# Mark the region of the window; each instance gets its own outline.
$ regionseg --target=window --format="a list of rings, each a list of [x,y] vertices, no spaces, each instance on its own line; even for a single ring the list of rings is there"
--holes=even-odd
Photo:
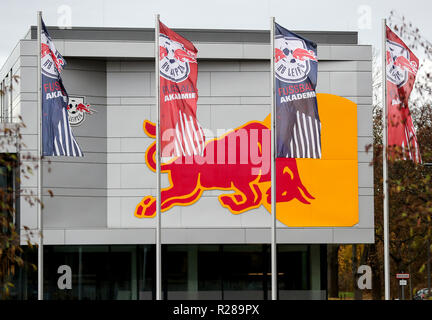
[[[45,299],[78,300],[127,300],[152,299],[152,283],[154,267],[154,259],[151,254],[150,246],[121,245],[113,246],[97,245],[99,246],[89,245],[85,246],[44,246],[44,259]],[[72,274],[72,289],[59,289],[57,281],[59,277],[58,268],[63,265],[70,266]]]
[[[44,291],[45,299],[116,300],[146,300],[155,299],[155,245],[86,245],[82,246],[60,245],[44,245]],[[162,245],[162,286],[164,299],[230,300],[234,299],[261,300],[271,299],[270,252],[270,245],[266,244],[208,244],[192,245]],[[326,272],[326,263],[319,263],[325,256],[325,246],[315,245],[285,245],[279,244],[278,249],[279,299],[326,299],[325,290],[326,282],[323,276]],[[37,297],[37,273],[23,272],[17,290],[16,298]],[[60,289],[57,282],[64,273],[58,273],[58,268],[63,265],[71,267],[71,277],[72,289]],[[32,253],[37,262],[37,250]]]
[[[12,111],[13,103],[13,81],[12,68],[10,71],[0,83],[0,89],[2,93],[0,97],[0,112],[1,122],[12,122],[12,117],[13,109]]]
[[[18,174],[17,155],[15,154],[3,153],[0,156],[0,209],[0,213],[3,217],[6,216],[8,220],[10,219],[17,226],[18,216],[17,211],[19,203],[18,184],[17,178]]]

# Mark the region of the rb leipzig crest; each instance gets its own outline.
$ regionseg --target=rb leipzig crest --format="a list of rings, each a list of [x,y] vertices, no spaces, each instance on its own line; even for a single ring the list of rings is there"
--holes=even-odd
[[[90,105],[85,105],[84,102],[84,97],[74,97],[70,96],[67,109],[69,122],[71,126],[78,126],[82,124],[85,119],[85,115],[92,114],[96,112],[96,111],[90,108]]]
[[[304,81],[307,77],[311,69],[310,60],[317,61],[317,58],[312,50],[308,50],[305,42],[301,39],[293,37],[287,37],[279,34],[275,39],[275,73],[277,78],[281,81],[291,83],[298,83]]]
[[[50,78],[57,78],[62,71],[66,63],[64,59],[61,55],[55,48],[51,39],[47,33],[43,32],[41,34],[41,65],[42,73],[46,76]]]
[[[418,67],[415,61],[410,61],[410,54],[408,50],[401,45],[393,41],[387,40],[386,61],[386,65],[387,79],[399,87],[403,86],[407,82],[409,73],[416,74]]]
[[[160,62],[160,75],[166,79],[177,83],[183,81],[187,79],[190,73],[190,63],[196,63],[196,57],[195,53],[187,49],[179,42],[171,40],[169,37],[163,34],[160,34],[160,40],[159,38],[160,48],[160,54],[159,58]]]

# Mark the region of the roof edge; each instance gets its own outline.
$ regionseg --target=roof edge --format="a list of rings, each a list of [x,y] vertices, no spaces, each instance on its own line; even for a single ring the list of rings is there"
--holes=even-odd
[[[65,39],[72,40],[76,39],[85,40],[118,40],[141,41],[154,41],[154,28],[138,28],[116,27],[74,27],[67,29],[56,26],[46,26],[53,39]],[[231,29],[195,29],[176,28],[172,29],[192,41],[207,42],[240,42],[263,43],[269,43],[269,36],[270,30]],[[358,44],[358,31],[316,31],[295,30],[294,32],[315,42],[329,44]],[[36,26],[31,26],[26,36],[29,39],[37,39],[36,34],[37,30]]]

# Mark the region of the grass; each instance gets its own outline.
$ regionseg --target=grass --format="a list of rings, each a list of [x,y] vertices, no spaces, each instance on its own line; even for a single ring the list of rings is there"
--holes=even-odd
[[[339,292],[339,298],[342,299],[353,299],[354,297],[354,292]]]

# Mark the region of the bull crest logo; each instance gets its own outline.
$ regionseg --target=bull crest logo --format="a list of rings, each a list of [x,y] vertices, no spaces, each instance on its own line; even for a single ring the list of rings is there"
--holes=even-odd
[[[50,37],[44,32],[42,32],[41,37],[41,67],[42,73],[46,76],[50,78],[57,78],[62,71],[65,64],[63,57],[61,55],[55,48]]]
[[[409,73],[416,74],[418,67],[415,61],[410,61],[410,52],[401,45],[393,41],[387,40],[386,61],[386,67],[387,79],[399,87],[403,86],[407,82]]]
[[[176,205],[186,206],[194,203],[199,200],[203,192],[209,190],[223,190],[235,192],[219,195],[219,203],[234,214],[238,214],[271,203],[271,193],[270,184],[271,180],[270,133],[268,127],[261,121],[251,121],[233,130],[218,138],[207,142],[202,156],[182,156],[167,163],[162,163],[161,172],[168,174],[170,186],[161,190],[161,211],[165,211]],[[291,158],[278,158],[276,164],[277,186],[276,192],[277,202],[287,202],[295,199],[305,204],[309,204],[314,198],[303,185],[297,167],[296,160]],[[239,155],[234,162],[207,161],[209,154],[215,159],[226,158],[230,139],[235,139],[240,131],[246,132],[248,137],[250,147],[248,161],[238,161]],[[145,196],[135,208],[135,217],[142,218],[150,218],[156,216],[156,199],[152,196]],[[146,151],[146,164],[153,172],[156,168],[155,155],[156,147],[154,141]],[[144,120],[144,131],[150,138],[155,138],[156,129],[154,123]],[[255,164],[252,154],[256,154],[263,159],[261,164]],[[254,139],[252,132],[258,132]],[[261,170],[264,166],[269,170]]]
[[[159,50],[160,70],[160,75],[168,80],[175,82],[181,82],[187,79],[189,75],[190,71],[190,63],[196,63],[196,57],[195,53],[188,50],[180,43],[172,40],[164,34],[161,34],[159,40],[160,46]]]
[[[275,75],[280,81],[292,83],[298,83],[305,80],[311,69],[310,60],[317,61],[315,53],[307,48],[306,43],[301,39],[290,37],[286,37],[279,35],[275,39]]]
[[[84,102],[84,97],[75,97],[69,96],[68,106],[67,107],[68,115],[68,119],[71,126],[78,126],[82,124],[85,119],[85,115],[92,114],[96,112],[96,111],[91,108],[90,109],[90,105],[85,105]]]

